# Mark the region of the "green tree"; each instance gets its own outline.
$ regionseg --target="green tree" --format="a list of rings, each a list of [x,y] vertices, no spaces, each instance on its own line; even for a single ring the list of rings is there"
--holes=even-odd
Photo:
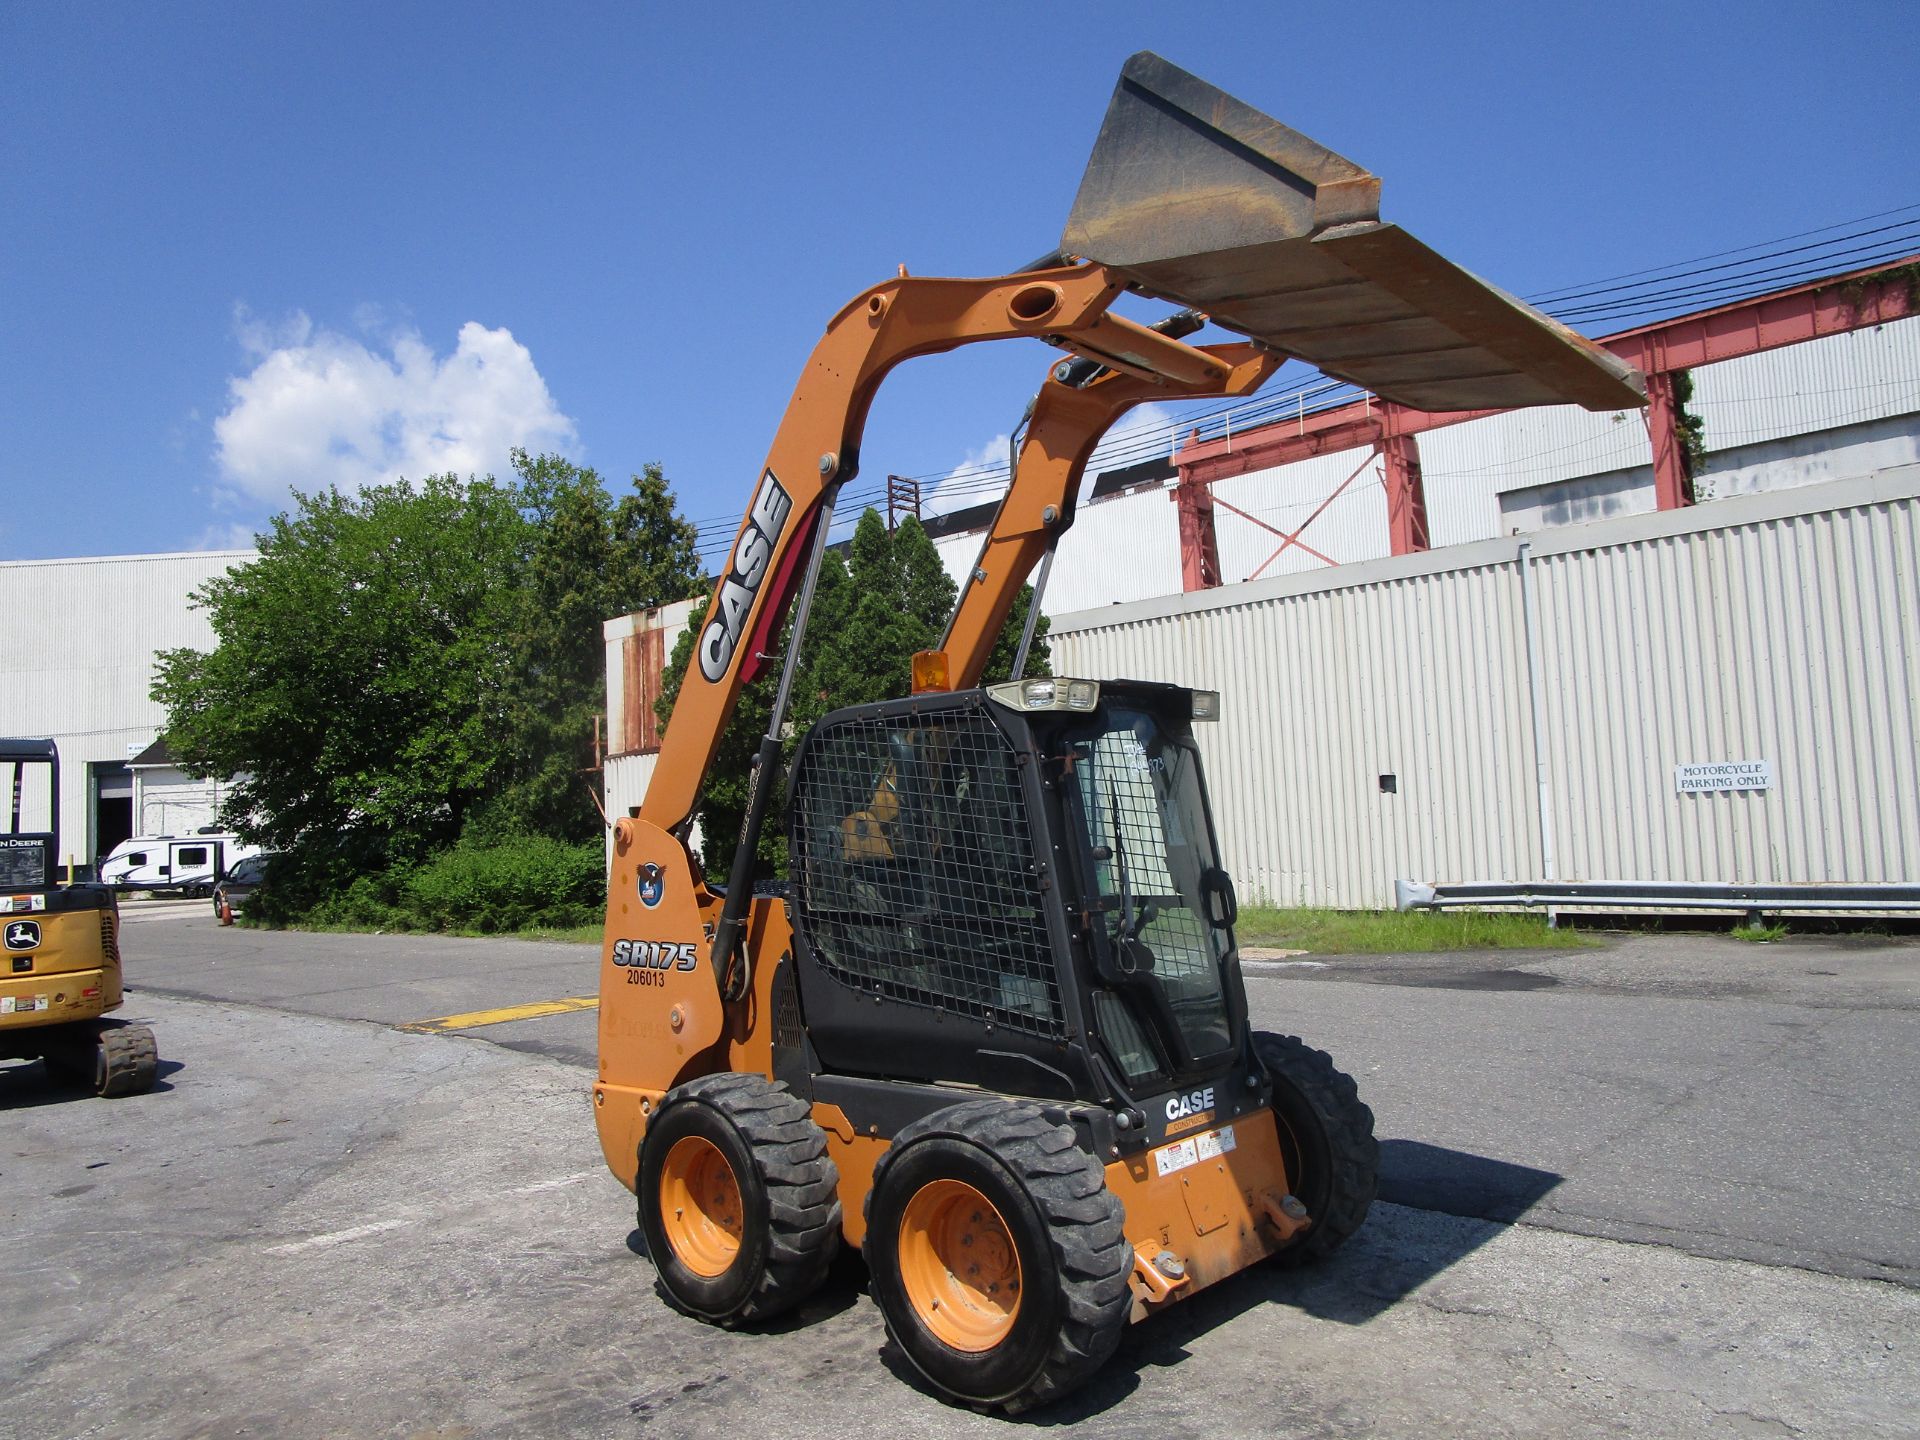
[[[529,543],[513,635],[506,743],[502,747],[499,795],[474,817],[476,832],[485,835],[539,834],[576,842],[595,837],[602,826],[589,786],[594,718],[605,710],[603,621],[612,616],[692,597],[704,587],[695,527],[679,516],[659,465],[649,465],[632,480],[632,493],[615,503],[596,472],[551,454],[534,457],[515,449],[513,459]]]
[[[363,491],[295,497],[294,511],[275,518],[255,562],[196,591],[219,642],[211,652],[178,649],[159,656],[152,695],[167,709],[167,737],[183,765],[198,775],[239,776],[222,816],[250,836],[295,854],[275,870],[280,914],[287,917],[376,872],[418,864],[464,835],[485,843],[525,834],[575,842],[598,838],[601,824],[583,773],[591,763],[593,718],[604,706],[602,621],[614,615],[687,597],[702,588],[694,528],[678,516],[661,469],[649,465],[617,503],[594,472],[555,456],[514,453],[515,484],[440,476]],[[397,869],[379,882],[391,889],[406,878]]]
[[[316,884],[396,859],[417,859],[452,840],[491,788],[500,739],[508,730],[508,648],[516,619],[527,528],[515,491],[492,482],[437,475],[422,482],[296,497],[295,511],[275,517],[254,563],[205,583],[193,598],[209,615],[218,643],[210,653],[181,648],[159,655],[152,696],[166,708],[168,744],[191,773],[237,777],[221,816],[250,837],[282,849],[304,847],[318,858]]]

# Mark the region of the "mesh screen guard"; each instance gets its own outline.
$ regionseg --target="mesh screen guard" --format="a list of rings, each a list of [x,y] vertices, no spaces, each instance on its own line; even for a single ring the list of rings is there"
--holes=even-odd
[[[1058,980],[1048,938],[1017,754],[1005,737],[979,709],[866,716],[830,723],[809,740],[793,780],[792,865],[796,921],[822,971],[850,989],[976,1018],[1049,1038],[1066,1033]]]

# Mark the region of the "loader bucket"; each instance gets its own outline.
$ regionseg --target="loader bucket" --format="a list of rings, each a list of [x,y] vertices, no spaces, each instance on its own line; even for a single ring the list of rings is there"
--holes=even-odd
[[[1106,265],[1149,294],[1205,312],[1217,323],[1392,400],[1432,412],[1574,403],[1596,411],[1643,405],[1645,384],[1638,372],[1572,331],[1443,258],[1397,226],[1379,222],[1379,179],[1362,168],[1147,51],[1125,64],[1064,232],[1061,250]]]

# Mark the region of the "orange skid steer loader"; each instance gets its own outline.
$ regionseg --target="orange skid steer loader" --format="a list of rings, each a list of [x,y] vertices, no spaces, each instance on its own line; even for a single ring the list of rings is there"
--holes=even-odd
[[[616,822],[602,967],[596,1119],[609,1167],[637,1196],[640,1223],[663,1290],[685,1312],[725,1326],[759,1321],[795,1306],[819,1285],[840,1243],[862,1249],[888,1333],[930,1383],[951,1400],[1013,1412],[1066,1394],[1104,1363],[1125,1327],[1259,1262],[1301,1263],[1328,1255],[1361,1225],[1376,1190],[1372,1113],[1327,1056],[1292,1037],[1252,1032],[1234,938],[1236,897],[1212,819],[1194,726],[1218,717],[1218,694],[1138,681],[1045,677],[982,685],[985,661],[1023,583],[1072,523],[1084,465],[1109,425],[1140,401],[1248,396],[1291,355],[1394,400],[1434,411],[1560,403],[1615,410],[1644,403],[1640,378],[1594,346],[1452,265],[1379,216],[1376,177],[1149,53],[1126,64],[1057,254],[1000,278],[886,280],[835,314],[802,374],[701,627],[643,807]],[[753,858],[775,794],[783,717],[835,497],[855,473],[863,422],[879,383],[901,360],[1016,337],[1064,351],[1030,409],[1012,480],[938,650],[914,657],[911,698],[832,712],[800,740],[785,793],[791,869],[787,894],[755,894]],[[708,885],[686,843],[702,784],[740,690],[768,665],[789,613],[793,626],[729,884]],[[1154,326],[1112,312],[1129,290],[1182,308]],[[1246,340],[1187,344],[1206,319]]]

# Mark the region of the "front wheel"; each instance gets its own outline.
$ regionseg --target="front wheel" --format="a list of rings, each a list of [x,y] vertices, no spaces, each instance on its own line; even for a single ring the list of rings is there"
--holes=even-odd
[[[1275,1256],[1282,1265],[1299,1266],[1327,1258],[1363,1224],[1377,1190],[1378,1151],[1372,1111],[1359,1097],[1354,1079],[1335,1068],[1330,1056],[1295,1037],[1258,1033],[1253,1037],[1257,1056],[1274,1082],[1273,1110],[1290,1183],[1314,1222],[1297,1241]]]
[[[837,1246],[841,1223],[837,1169],[826,1153],[826,1136],[812,1121],[807,1107],[784,1087],[759,1076],[731,1072],[703,1077],[669,1091],[647,1133],[640,1155],[639,1221],[663,1289],[679,1307],[701,1319],[728,1326],[769,1318],[800,1303],[822,1283]]]
[[[866,1251],[874,1295],[890,1336],[921,1373],[948,1397],[1012,1413],[1059,1398],[1086,1381],[1115,1350],[1129,1313],[1132,1252],[1124,1237],[1124,1212],[1097,1162],[1077,1146],[1072,1129],[1054,1124],[1032,1106],[984,1099],[950,1107],[903,1129],[877,1166],[869,1195]]]

